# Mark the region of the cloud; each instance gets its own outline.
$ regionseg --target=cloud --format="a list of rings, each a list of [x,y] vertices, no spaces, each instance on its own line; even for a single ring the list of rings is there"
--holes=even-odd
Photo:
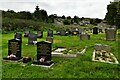
[[[1,0],[0,2],[0,4],[1,2],[0,9],[7,10],[9,9],[14,10],[18,12],[19,11],[27,11],[34,12],[36,4],[37,5],[38,5],[40,9],[43,9],[47,11],[49,15],[52,14],[57,14],[59,16],[65,15],[66,16],[70,16],[74,17],[75,15],[80,17],[84,17],[99,18],[104,18],[105,15],[107,11],[107,5],[113,0],[48,0],[50,1],[46,0]]]

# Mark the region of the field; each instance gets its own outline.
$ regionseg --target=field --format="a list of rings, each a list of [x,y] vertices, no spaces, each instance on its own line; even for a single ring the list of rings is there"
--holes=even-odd
[[[80,56],[76,58],[56,58],[54,57],[52,58],[55,64],[50,68],[43,68],[36,66],[31,66],[31,64],[29,63],[25,65],[27,66],[23,66],[23,64],[11,62],[8,62],[2,61],[2,78],[120,78],[120,65],[110,64],[98,62],[93,62],[92,60],[92,56],[94,49],[94,45],[98,43],[99,44],[104,44],[112,46],[112,52],[118,60],[120,62],[120,53],[118,45],[118,34],[117,36],[117,40],[115,41],[106,41],[105,38],[105,34],[103,33],[97,34],[99,35],[94,35],[90,33],[90,40],[86,40],[84,41],[80,40],[79,36],[54,36],[54,42],[52,46],[52,48],[55,48],[60,46],[68,48],[72,47],[76,47],[85,48],[86,45],[88,47],[86,52],[85,52],[83,56]],[[27,38],[22,37],[23,42],[22,43],[22,55],[23,57],[28,56],[32,57],[34,59],[36,58],[36,54],[37,54],[36,50],[36,46],[27,46]],[[14,38],[14,34],[15,33],[11,32],[8,34],[2,34],[2,56],[5,57],[7,56],[8,52],[8,40],[12,39]],[[37,41],[41,41],[45,40],[47,33],[48,32],[44,32],[44,37],[41,39],[37,39]],[[22,32],[21,32],[22,34],[24,33]],[[120,31],[119,29],[118,31]]]

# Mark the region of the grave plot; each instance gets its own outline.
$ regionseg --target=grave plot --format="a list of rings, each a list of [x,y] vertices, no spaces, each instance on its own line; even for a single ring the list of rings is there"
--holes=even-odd
[[[95,46],[95,50],[93,52],[93,56],[92,61],[103,62],[113,64],[119,64],[119,63],[116,58],[112,53],[111,51],[111,47],[107,45],[96,44]]]
[[[22,34],[18,33],[15,33],[14,35],[14,39],[20,41],[22,44]]]
[[[37,35],[35,34],[29,34],[28,39],[28,45],[36,45],[37,41]]]
[[[37,31],[37,38],[43,38],[43,31]]]
[[[95,27],[93,29],[93,34],[98,34],[98,29],[99,28]]]
[[[80,34],[80,40],[90,40],[90,35],[85,33],[86,34]]]
[[[116,41],[116,30],[113,28],[107,28],[105,31],[106,40],[109,41]]]
[[[53,37],[53,31],[52,30],[48,30],[47,35],[47,37]]]
[[[12,60],[16,61],[22,59],[21,54],[21,42],[17,40],[14,39],[10,40],[8,42],[8,56],[2,59],[5,60]]]
[[[36,66],[47,67],[45,68],[50,68],[54,63],[52,60],[51,51],[51,47],[52,43],[41,41],[43,42],[38,42],[37,45],[37,59],[33,61],[33,64],[32,65]]]
[[[30,31],[26,31],[25,30],[24,37],[28,37],[30,33]]]
[[[53,37],[47,37],[46,40],[47,41],[51,43],[53,43]]]
[[[71,30],[71,34],[74,35],[78,35],[79,33],[79,29],[77,28],[72,28]]]
[[[78,55],[83,55],[85,52],[87,47],[83,48],[85,49],[79,48],[69,48],[59,47],[52,52],[52,56],[56,57],[60,57],[73,58],[80,56]]]

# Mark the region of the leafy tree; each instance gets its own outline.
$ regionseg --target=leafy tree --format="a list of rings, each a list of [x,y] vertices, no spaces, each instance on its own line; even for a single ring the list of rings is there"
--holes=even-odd
[[[66,20],[63,21],[64,25],[70,25],[70,21],[66,19]]]
[[[62,19],[65,19],[65,16],[63,14]]]
[[[119,23],[120,19],[120,2],[111,2],[107,7],[107,12],[105,17],[105,21],[106,20],[108,24],[112,25],[116,25],[119,29],[120,27],[120,21]]]
[[[68,16],[67,19],[71,19],[71,16]]]
[[[78,24],[79,22],[79,17],[78,16],[74,16],[74,22]]]
[[[32,19],[32,14],[30,12],[22,11],[20,12],[18,12],[17,17],[17,18],[22,19]]]
[[[40,21],[47,22],[48,16],[46,11],[42,9],[41,11],[39,8],[39,6],[36,6],[36,9],[34,13],[33,12],[33,16],[34,20],[39,20]]]

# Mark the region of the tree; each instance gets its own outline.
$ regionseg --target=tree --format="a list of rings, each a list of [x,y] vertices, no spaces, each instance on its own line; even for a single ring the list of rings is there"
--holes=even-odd
[[[67,19],[71,19],[71,16],[68,16]]]
[[[32,19],[32,14],[30,12],[22,11],[20,12],[18,12],[17,17],[17,18],[24,19]]]
[[[78,16],[74,16],[74,22],[78,24],[79,22],[79,17]]]
[[[62,19],[65,19],[65,16],[63,14]]]
[[[64,25],[70,25],[70,21],[66,19],[66,20],[63,21]]]
[[[48,16],[46,11],[42,9],[41,11],[39,8],[39,6],[36,6],[35,10],[36,9],[34,13],[33,12],[33,16],[34,20],[43,21],[43,22],[47,22]]]
[[[112,25],[116,25],[119,29],[120,27],[120,21],[119,23],[120,19],[120,2],[111,2],[107,7],[107,12],[105,17],[105,21],[106,20],[108,24]]]

